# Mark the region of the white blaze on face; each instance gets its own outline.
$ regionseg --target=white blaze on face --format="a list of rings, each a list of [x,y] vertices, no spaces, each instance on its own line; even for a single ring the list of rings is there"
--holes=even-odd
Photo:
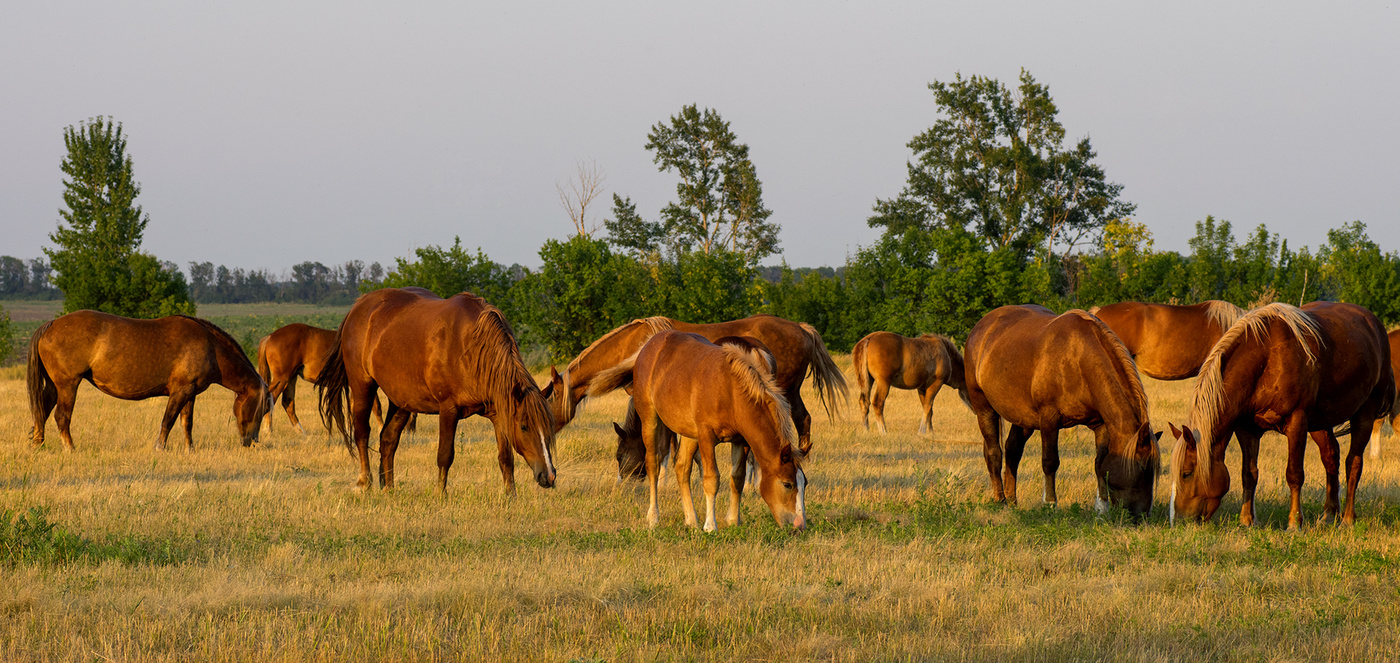
[[[1175,511],[1175,504],[1177,492],[1178,481],[1173,477],[1171,495],[1169,503],[1169,524],[1174,525]]]
[[[545,461],[547,471],[552,475],[554,474],[554,468],[549,450],[542,432],[541,430],[539,433],[539,438]]]

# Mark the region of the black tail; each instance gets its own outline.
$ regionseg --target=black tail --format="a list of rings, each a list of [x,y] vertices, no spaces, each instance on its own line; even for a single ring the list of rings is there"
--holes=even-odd
[[[27,387],[30,407],[33,418],[32,441],[36,443],[40,441],[46,417],[46,400],[57,398],[56,389],[42,362],[38,349],[39,341],[50,328],[52,321],[42,325],[32,334],[28,350],[27,365]]]
[[[347,412],[349,404],[348,391],[348,378],[341,352],[341,332],[345,324],[337,332],[323,369],[314,384],[318,391],[322,421],[329,433],[333,424],[341,435],[348,450],[354,452],[353,441],[347,429]]]

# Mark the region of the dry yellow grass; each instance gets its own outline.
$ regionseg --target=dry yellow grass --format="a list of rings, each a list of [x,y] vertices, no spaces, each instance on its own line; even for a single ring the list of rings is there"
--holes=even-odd
[[[197,403],[194,453],[152,450],[164,398],[132,404],[83,388],[75,416],[76,455],[61,453],[51,421],[48,447],[28,449],[29,419],[19,370],[0,373],[0,426],[6,461],[0,471],[0,509],[47,508],[49,520],[89,541],[135,550],[132,554],[58,564],[0,565],[0,660],[30,660],[771,660],[1384,660],[1400,650],[1400,470],[1393,444],[1365,469],[1356,529],[1311,525],[1299,534],[1283,533],[1287,508],[1281,439],[1265,439],[1259,510],[1266,527],[1243,531],[1236,524],[1238,485],[1212,525],[1167,528],[1159,504],[1151,522],[1139,527],[1092,515],[1091,438],[1084,430],[1062,436],[1061,508],[1053,512],[1038,506],[1039,450],[1033,439],[1022,466],[1023,504],[1011,509],[986,504],[987,479],[973,417],[950,390],[937,398],[933,437],[915,435],[919,415],[914,393],[896,391],[887,406],[888,436],[860,431],[854,404],[834,424],[817,415],[808,506],[815,526],[799,536],[779,531],[754,493],[745,496],[745,525],[706,535],[684,528],[673,485],[663,491],[661,528],[644,528],[645,489],[616,483],[610,421],[624,410],[621,395],[592,402],[559,439],[559,488],[545,491],[523,477],[517,497],[503,497],[490,429],[481,418],[462,426],[447,499],[434,492],[436,423],[429,417],[399,451],[397,492],[354,493],[355,470],[343,447],[318,434],[303,439],[278,412],[274,432],[253,450],[236,444],[229,393],[216,386]],[[1147,381],[1155,425],[1183,420],[1190,384]],[[1322,477],[1315,450],[1310,449],[1306,501],[1312,519],[1320,513]]]

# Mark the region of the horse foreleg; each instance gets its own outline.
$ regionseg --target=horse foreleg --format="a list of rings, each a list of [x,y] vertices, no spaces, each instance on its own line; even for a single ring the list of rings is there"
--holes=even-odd
[[[1288,459],[1285,475],[1290,491],[1290,508],[1288,530],[1297,531],[1301,525],[1301,492],[1305,475],[1304,468],[1304,454],[1308,437],[1305,416],[1301,410],[1297,410],[1291,416],[1284,431],[1288,446]]]
[[[455,433],[460,414],[455,407],[450,407],[439,412],[439,444],[437,458],[439,491],[445,498],[448,474],[455,458]],[[509,445],[506,443],[501,464],[507,494],[513,494],[514,485],[513,478],[513,468]],[[498,446],[502,443],[498,440]]]
[[[716,441],[713,436],[707,435],[699,441],[699,451],[702,464],[702,482],[706,500],[706,517],[703,530],[707,532],[717,531],[717,525],[715,511],[715,504],[718,485],[718,473],[715,452]]]
[[[189,398],[184,393],[177,391],[171,393],[168,398],[167,407],[163,415],[158,439],[155,448],[159,451],[166,451],[169,432],[173,427],[176,419],[183,410]]]
[[[887,429],[884,414],[884,406],[887,399],[890,387],[889,383],[881,379],[876,378],[873,385],[872,402],[872,408],[874,412],[876,425],[878,432],[883,435],[887,433]]]
[[[750,455],[750,448],[746,445],[731,440],[731,459],[732,463],[731,478],[731,497],[727,514],[727,523],[732,526],[740,524],[741,520],[740,504],[746,480],[748,459]]]
[[[1044,504],[1054,507],[1058,502],[1056,486],[1056,478],[1060,463],[1060,458],[1058,448],[1058,439],[1061,432],[1058,428],[1040,429],[1042,447],[1041,460],[1045,483],[1042,500]]]
[[[977,413],[979,429],[983,437],[984,445],[984,459],[989,476],[992,500],[996,502],[1007,502],[1002,481],[1002,465],[1003,455],[1000,438],[1000,428],[1001,418],[995,411],[989,410]]]
[[[1005,465],[1003,480],[1007,502],[1013,505],[1017,503],[1017,481],[1019,464],[1023,454],[1025,444],[1032,431],[1028,428],[1012,425],[1005,441]]]
[[[192,435],[193,417],[195,398],[191,397],[182,408],[181,415],[187,446],[187,450],[192,451],[193,447]]]
[[[659,523],[659,511],[657,495],[659,466],[656,446],[657,442],[656,438],[660,423],[653,414],[641,418],[641,429],[645,451],[645,459],[649,492],[649,505],[647,513],[647,521],[650,528],[655,528]]]
[[[1256,431],[1240,428],[1235,430],[1235,436],[1241,448],[1241,467],[1242,499],[1240,518],[1241,526],[1252,526],[1256,523],[1255,494],[1259,476],[1258,460],[1260,433]]]
[[[392,489],[394,485],[394,462],[396,450],[400,440],[401,433],[409,418],[409,411],[397,408],[390,402],[390,415],[389,424],[382,426],[379,445],[380,453],[380,485],[384,490]]]
[[[685,524],[693,527],[698,525],[691,489],[691,469],[699,444],[697,439],[681,436],[674,452],[673,467],[684,516]]]
[[[920,423],[919,434],[932,433],[931,412],[933,404],[944,382],[939,379],[935,379],[932,383],[928,385],[923,389],[919,391],[923,413],[923,417]]]
[[[1346,460],[1347,474],[1347,493],[1345,507],[1342,514],[1342,523],[1348,525],[1354,524],[1355,518],[1354,508],[1356,491],[1360,480],[1364,464],[1365,447],[1371,431],[1375,425],[1375,419],[1368,417],[1358,417],[1351,420],[1353,433]]]

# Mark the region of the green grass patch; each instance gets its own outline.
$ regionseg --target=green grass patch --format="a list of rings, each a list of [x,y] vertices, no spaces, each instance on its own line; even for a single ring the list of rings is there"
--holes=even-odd
[[[174,565],[190,558],[189,551],[168,541],[128,535],[94,541],[80,536],[49,520],[45,508],[32,508],[27,511],[0,511],[0,564],[12,567],[23,564],[60,566],[78,563],[98,564],[112,559],[126,565]]]

